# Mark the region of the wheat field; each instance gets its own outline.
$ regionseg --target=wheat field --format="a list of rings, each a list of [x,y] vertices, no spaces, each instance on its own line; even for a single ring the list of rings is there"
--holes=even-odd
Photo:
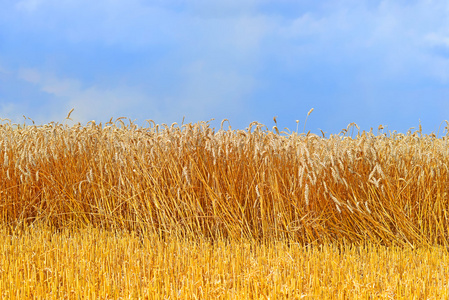
[[[338,135],[322,136],[293,132],[252,122],[246,130],[233,130],[226,119],[216,131],[208,123],[159,125],[148,119],[148,127],[140,127],[123,117],[105,124],[69,125],[57,123],[41,125],[22,125],[3,122],[0,126],[0,233],[2,244],[0,267],[2,297],[13,299],[408,299],[445,299],[448,294],[448,185],[449,173],[448,136],[424,135],[421,128],[404,134],[387,132],[380,126],[376,133],[361,131],[352,123]]]

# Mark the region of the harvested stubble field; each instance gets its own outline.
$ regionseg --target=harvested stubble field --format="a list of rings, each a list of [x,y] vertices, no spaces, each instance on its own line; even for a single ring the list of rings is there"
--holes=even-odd
[[[326,138],[315,135],[284,132],[253,122],[246,130],[212,129],[207,122],[177,126],[157,125],[150,121],[148,127],[139,127],[131,122],[125,124],[120,117],[116,122],[70,126],[54,123],[39,126],[0,124],[0,240],[0,293],[3,298],[14,299],[378,299],[445,299],[449,297],[448,204],[449,155],[448,136],[423,135],[421,130],[405,134],[358,132],[354,138],[349,135],[350,128]]]

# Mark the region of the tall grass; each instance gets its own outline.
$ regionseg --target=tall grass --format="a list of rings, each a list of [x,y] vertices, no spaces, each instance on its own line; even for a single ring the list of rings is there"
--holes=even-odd
[[[212,239],[222,238],[262,240],[290,240],[301,244],[344,243],[361,243],[368,241],[385,245],[448,245],[448,199],[449,160],[446,136],[441,138],[410,131],[406,134],[361,132],[349,137],[350,126],[339,134],[326,138],[315,135],[280,132],[276,126],[271,130],[255,121],[245,130],[220,129],[212,129],[207,122],[177,126],[157,125],[150,121],[148,127],[139,127],[131,122],[127,125],[120,117],[115,123],[78,125],[71,126],[53,123],[40,126],[13,126],[7,123],[0,126],[0,195],[2,202],[0,209],[0,222],[13,228],[35,222],[57,228],[91,226],[110,229],[125,229],[160,235],[200,236]]]

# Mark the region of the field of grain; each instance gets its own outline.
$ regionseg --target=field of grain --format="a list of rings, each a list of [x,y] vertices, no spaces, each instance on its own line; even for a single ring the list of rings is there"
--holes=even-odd
[[[448,293],[448,203],[449,155],[448,136],[424,135],[421,129],[403,134],[392,132],[384,133],[380,126],[376,133],[360,131],[354,123],[339,134],[326,137],[280,130],[277,126],[270,128],[254,122],[245,130],[233,130],[225,120],[219,129],[210,128],[209,123],[158,125],[149,120],[146,128],[120,118],[105,124],[67,125],[54,123],[43,125],[19,125],[6,122],[0,125],[0,235],[3,242],[0,263],[0,290],[3,297],[14,299],[204,299],[444,299]]]

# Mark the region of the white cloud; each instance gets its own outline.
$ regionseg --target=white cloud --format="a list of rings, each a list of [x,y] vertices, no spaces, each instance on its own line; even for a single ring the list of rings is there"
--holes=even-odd
[[[274,26],[273,21],[263,16],[247,16],[238,18],[229,22],[232,29],[228,38],[228,45],[224,45],[224,47],[236,48],[246,54],[250,55],[250,56],[255,54],[255,52],[259,52],[263,49],[260,49],[261,43],[264,38],[271,34]]]
[[[26,81],[30,83],[36,84],[40,82],[41,80],[41,75],[37,70],[33,69],[20,69],[17,74],[19,78]]]
[[[32,12],[39,8],[39,6],[41,6],[43,4],[44,0],[21,0],[23,1],[19,1],[16,5],[16,9],[17,9],[20,11]]]
[[[137,0],[121,1],[100,0],[96,1],[81,1],[22,0],[15,6],[19,12],[16,19],[23,32],[44,33],[47,37],[51,36],[59,40],[71,43],[98,43],[123,47],[137,48],[145,48],[169,44],[179,48],[199,43],[214,43],[223,44],[220,40],[225,37],[220,34],[232,34],[231,41],[228,37],[225,41],[232,42],[227,47],[237,46],[246,49],[249,45],[254,44],[267,28],[265,18],[257,13],[256,9],[258,1],[254,0],[238,1],[153,1],[149,3]],[[33,12],[32,16],[20,14],[23,10]]]
[[[116,118],[124,116],[129,117],[130,111],[139,109],[139,107],[146,107],[149,103],[147,102],[148,97],[127,87],[120,87],[106,90],[95,87],[92,87],[85,90],[81,90],[79,91],[71,97],[66,106],[75,108],[74,116],[82,122],[86,122],[90,120],[107,120],[112,117]]]
[[[372,91],[377,98],[382,90],[408,88],[422,79],[443,84],[449,82],[449,62],[443,51],[449,47],[449,18],[447,1],[359,1],[351,0],[314,2],[311,9],[301,7],[293,0],[294,9],[285,13],[280,9],[273,13],[259,8],[270,1],[244,0],[230,0],[208,1],[204,0],[112,1],[107,0],[87,1],[24,0],[17,3],[18,16],[9,18],[10,22],[15,21],[20,34],[24,33],[45,41],[52,47],[62,47],[46,57],[45,48],[38,54],[30,54],[27,63],[32,68],[22,69],[19,73],[21,79],[36,86],[40,91],[54,97],[56,105],[51,109],[60,120],[73,106],[83,121],[114,116],[128,115],[145,110],[163,120],[177,119],[180,113],[203,120],[219,111],[233,116],[234,110],[225,106],[242,107],[261,84],[256,79],[261,77],[269,83],[273,76],[280,76],[291,82],[315,76],[316,86],[303,88],[305,99],[311,89],[323,89],[318,85],[332,85],[334,81],[352,88],[342,92]],[[79,52],[93,62],[97,56],[103,60],[103,51],[107,51],[112,64],[118,62],[115,67],[82,70],[80,66],[73,67],[68,60]],[[126,55],[140,54],[143,61],[132,68],[123,67],[120,56],[114,56],[123,49]],[[53,64],[55,52],[63,64]],[[146,77],[156,78],[157,83],[141,80]],[[110,82],[106,79],[100,84],[94,78],[111,78]],[[380,102],[393,101],[389,98],[379,97]],[[112,70],[111,74],[104,75],[102,69]],[[335,99],[343,99],[347,95],[335,95]],[[89,73],[90,83],[82,76]],[[122,77],[127,84],[117,84]],[[292,82],[285,87],[296,88]],[[130,86],[137,81],[140,87]],[[18,59],[17,65],[26,65]],[[85,52],[78,50],[86,45]],[[154,86],[154,91],[144,85]],[[32,63],[36,56],[40,60]],[[290,97],[297,99],[297,94]],[[275,5],[280,2],[271,1]]]
[[[425,36],[425,40],[428,41],[429,44],[433,46],[440,46],[449,47],[449,34],[442,34],[440,33],[432,32]]]
[[[1,66],[3,65],[0,65],[0,73],[3,74],[7,74],[8,73],[6,69]]]
[[[244,14],[248,14],[253,13],[256,9],[258,4],[265,1],[255,0],[223,0],[219,1],[197,0],[187,0],[183,1],[187,7],[186,10],[196,16],[208,18],[222,18],[233,17]]]
[[[254,88],[255,82],[251,76],[240,73],[228,68],[224,68],[220,70],[212,66],[206,61],[195,61],[182,69],[183,79],[178,97],[183,109],[191,116],[198,119],[204,119],[210,117],[210,113],[217,114],[227,113],[230,114],[237,114],[246,108],[244,107],[245,97],[249,95]]]
[[[9,119],[13,124],[22,118],[23,112],[21,116],[17,105],[13,103],[4,101],[0,104],[0,124],[9,121],[5,119]],[[6,120],[1,120],[4,119]]]
[[[137,111],[139,106],[145,106],[150,105],[148,97],[139,91],[127,86],[119,86],[107,88],[96,86],[83,87],[82,83],[78,79],[62,78],[41,72],[35,69],[21,69],[18,73],[19,78],[25,81],[33,84],[41,91],[51,95],[56,99],[56,105],[47,105],[45,115],[46,122],[55,121],[62,121],[71,108],[76,108],[71,118],[75,121],[84,123],[91,120],[108,120],[112,117],[125,116],[132,111]],[[3,110],[11,112],[15,108],[10,105]],[[42,116],[36,119],[42,119]]]
[[[328,10],[320,14],[312,13],[306,13],[291,20],[286,19],[278,23],[274,31],[281,38],[277,40],[283,56],[280,60],[289,68],[299,70],[304,66],[304,62],[323,63],[328,63],[330,68],[344,68],[351,66],[366,74],[375,80],[374,76],[381,80],[407,77],[419,71],[422,76],[430,76],[436,79],[444,81],[449,71],[445,64],[441,64],[441,57],[437,57],[430,49],[436,45],[443,45],[447,48],[449,41],[449,5],[444,1],[416,1],[400,4],[395,1],[379,1],[378,5],[366,6],[367,2],[337,1],[330,5]],[[440,73],[434,70],[440,68]]]
[[[71,116],[74,121],[84,123],[92,120],[104,122],[113,117],[129,117],[137,120],[142,126],[145,119],[152,119],[159,123],[169,123],[181,120],[184,114],[190,121],[206,120],[212,118],[223,118],[233,114],[244,113],[244,97],[249,94],[254,87],[254,81],[251,76],[240,74],[230,69],[217,70],[207,61],[196,61],[182,68],[181,72],[182,78],[181,82],[175,82],[172,91],[166,91],[161,95],[152,95],[151,91],[125,85],[112,86],[105,86],[95,85],[87,86],[78,79],[60,77],[34,69],[21,69],[18,73],[19,79],[33,85],[40,91],[50,96],[52,100],[39,104],[34,102],[33,106],[39,106],[37,110],[31,111],[31,116],[37,123],[46,123],[52,121],[62,122],[70,109],[75,109]],[[20,116],[28,113],[26,107],[10,104],[2,108],[2,112],[8,115]]]
[[[67,76],[54,76],[39,70],[50,70],[50,74],[64,74],[64,70],[59,70],[57,65],[28,68],[20,70],[20,78],[37,86],[40,91],[53,95],[58,101],[59,115],[63,115],[74,106],[74,116],[78,113],[83,115],[82,119],[98,118],[98,115],[116,115],[111,107],[116,107],[116,111],[121,111],[122,103],[129,103],[131,99],[145,107],[151,107],[154,114],[159,115],[163,119],[169,119],[183,114],[205,119],[233,103],[241,107],[246,97],[255,87],[254,75],[260,67],[261,44],[275,25],[272,20],[253,11],[258,1],[218,1],[213,3],[201,1],[184,3],[188,8],[173,9],[173,2],[154,2],[150,4],[139,1],[97,1],[93,2],[79,1],[48,1],[35,8],[33,23],[28,30],[49,36],[63,45],[89,45],[93,44],[106,45],[106,50],[121,48],[147,52],[148,59],[162,45],[167,48],[167,55],[163,54],[167,65],[164,76],[170,81],[170,89],[155,93],[144,88],[137,92],[134,88],[100,86],[94,83],[87,85],[83,78],[71,78]],[[152,70],[153,65],[144,65],[140,68],[133,69],[142,76],[156,77]],[[133,82],[134,73],[121,73],[119,68],[116,74],[111,74],[114,78],[123,77],[129,82]],[[76,106],[91,108],[83,112]],[[207,14],[205,10],[216,12]],[[173,64],[171,57],[178,65]],[[228,106],[229,114],[233,113]]]

